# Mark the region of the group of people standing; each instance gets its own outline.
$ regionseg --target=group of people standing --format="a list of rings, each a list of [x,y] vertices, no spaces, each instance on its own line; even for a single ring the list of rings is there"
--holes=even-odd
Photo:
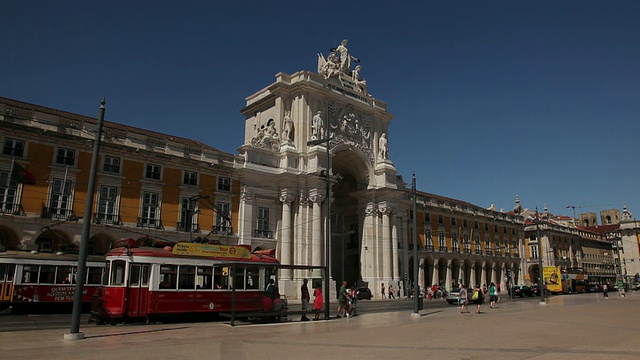
[[[463,314],[469,312],[467,308],[469,303],[472,302],[476,304],[476,311],[479,315],[481,312],[481,306],[485,301],[488,298],[490,304],[490,308],[496,308],[496,305],[499,300],[499,289],[493,281],[487,290],[486,284],[482,288],[476,284],[472,291],[468,289],[465,285],[461,285],[459,295],[460,313]]]

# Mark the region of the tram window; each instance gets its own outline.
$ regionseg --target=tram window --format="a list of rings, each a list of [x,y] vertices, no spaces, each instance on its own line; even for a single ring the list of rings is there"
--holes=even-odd
[[[233,286],[234,286],[236,290],[240,290],[245,289],[245,269],[241,268],[236,268],[236,271],[234,275],[234,281],[232,285]]]
[[[0,264],[0,281],[12,282],[14,278],[15,269],[15,265],[13,264]]]
[[[124,261],[114,261],[112,262],[111,271],[111,285],[124,285],[125,269],[126,262]]]
[[[70,266],[60,266],[58,267],[57,267],[55,283],[58,284],[70,284],[71,282],[71,272],[72,270]]]
[[[246,289],[259,289],[259,269],[255,268],[250,268],[246,269]]]
[[[179,267],[179,289],[195,289],[195,266],[185,266],[183,265]]]
[[[143,286],[148,286],[149,278],[149,265],[147,264],[143,264],[145,265],[142,265],[141,284]]]
[[[39,266],[35,265],[25,265],[23,268],[23,278],[22,282],[25,283],[37,283],[38,278]]]
[[[173,265],[165,265],[160,267],[160,283],[159,287],[162,289],[176,289],[176,282],[177,266]]]
[[[102,277],[102,269],[98,267],[88,267],[87,270],[87,284],[90,285],[98,285],[101,283]]]
[[[129,285],[132,286],[139,286],[140,284],[140,265],[134,264],[130,265],[129,281]]]
[[[215,267],[214,270],[214,289],[228,289],[229,287],[228,267]]]
[[[197,266],[196,287],[198,289],[208,289],[208,290],[212,289],[212,281],[213,267],[207,267]]]
[[[46,265],[42,265],[40,270],[40,274],[39,283],[52,284],[54,283],[56,266]]]
[[[110,264],[110,263],[108,260],[106,263],[104,274],[105,275],[102,280],[102,285],[109,285]]]

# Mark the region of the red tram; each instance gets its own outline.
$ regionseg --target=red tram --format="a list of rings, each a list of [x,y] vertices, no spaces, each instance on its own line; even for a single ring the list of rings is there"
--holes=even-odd
[[[77,254],[32,252],[24,251],[5,251],[0,253],[0,311],[9,308],[19,312],[42,311],[71,311],[74,298],[78,256]],[[101,284],[105,264],[103,256],[89,256],[87,260],[87,270],[82,300],[86,304],[87,310],[95,291]]]
[[[232,294],[235,300],[235,310],[241,312],[259,311],[262,305],[263,289],[270,278],[275,278],[279,263],[273,256],[251,253],[248,247],[191,243],[180,243],[163,248],[139,247],[132,241],[128,246],[112,249],[106,256],[106,272],[102,290],[92,312],[98,322],[109,322],[147,320],[162,316],[195,313],[216,315],[221,312],[232,311]]]

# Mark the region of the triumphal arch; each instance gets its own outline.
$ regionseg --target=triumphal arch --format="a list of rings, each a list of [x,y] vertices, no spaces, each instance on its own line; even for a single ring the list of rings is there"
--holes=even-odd
[[[239,168],[242,185],[238,211],[239,227],[238,231],[239,241],[254,246],[275,247],[277,256],[283,264],[308,265],[324,265],[329,259],[331,280],[336,283],[346,280],[351,285],[355,283],[367,285],[376,291],[383,283],[398,283],[403,272],[402,256],[399,252],[399,243],[406,243],[410,202],[405,191],[406,185],[398,175],[391,159],[389,125],[393,117],[387,110],[387,104],[369,92],[367,81],[363,78],[361,61],[349,51],[345,40],[325,54],[319,52],[317,71],[299,71],[293,74],[277,73],[275,82],[246,98],[246,106],[240,111],[245,117],[245,139],[239,151],[245,161]],[[281,286],[288,287],[287,294],[294,293],[302,278],[318,275],[283,271],[281,275]],[[326,260],[325,247],[330,241],[330,257]],[[330,233],[327,237],[327,221],[330,221]],[[327,180],[330,185],[327,198]]]

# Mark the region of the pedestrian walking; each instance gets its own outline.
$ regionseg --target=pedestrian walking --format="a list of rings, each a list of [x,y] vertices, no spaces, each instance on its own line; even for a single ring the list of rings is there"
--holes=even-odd
[[[307,284],[308,284],[308,279],[303,279],[303,283],[301,287],[301,295],[302,307],[303,315],[302,313],[301,321],[308,321],[311,320],[307,317],[305,312],[308,311],[309,304],[310,300],[310,296]]]
[[[468,297],[468,291],[464,283],[461,287],[459,294],[460,313],[463,314],[467,311]]]
[[[382,283],[381,288],[382,299],[385,299],[386,298],[385,293],[385,287],[384,283]]]
[[[322,310],[323,306],[323,298],[322,291],[320,287],[316,287],[314,290],[314,301],[313,308],[315,311],[314,319],[312,320],[316,321],[319,320],[319,315],[320,315],[319,311]]]
[[[497,300],[496,285],[492,281],[489,287],[489,292],[490,308],[495,308],[495,307]]]
[[[608,299],[608,283],[606,283],[602,286],[603,296],[603,297]]]
[[[390,283],[388,291],[388,295],[389,299],[395,299],[395,294],[393,289],[393,285],[391,284]]]
[[[477,305],[477,313],[480,314],[481,305],[483,304],[485,296],[486,293],[481,289],[479,285],[475,285],[474,292],[472,296],[472,301],[474,301]]]

